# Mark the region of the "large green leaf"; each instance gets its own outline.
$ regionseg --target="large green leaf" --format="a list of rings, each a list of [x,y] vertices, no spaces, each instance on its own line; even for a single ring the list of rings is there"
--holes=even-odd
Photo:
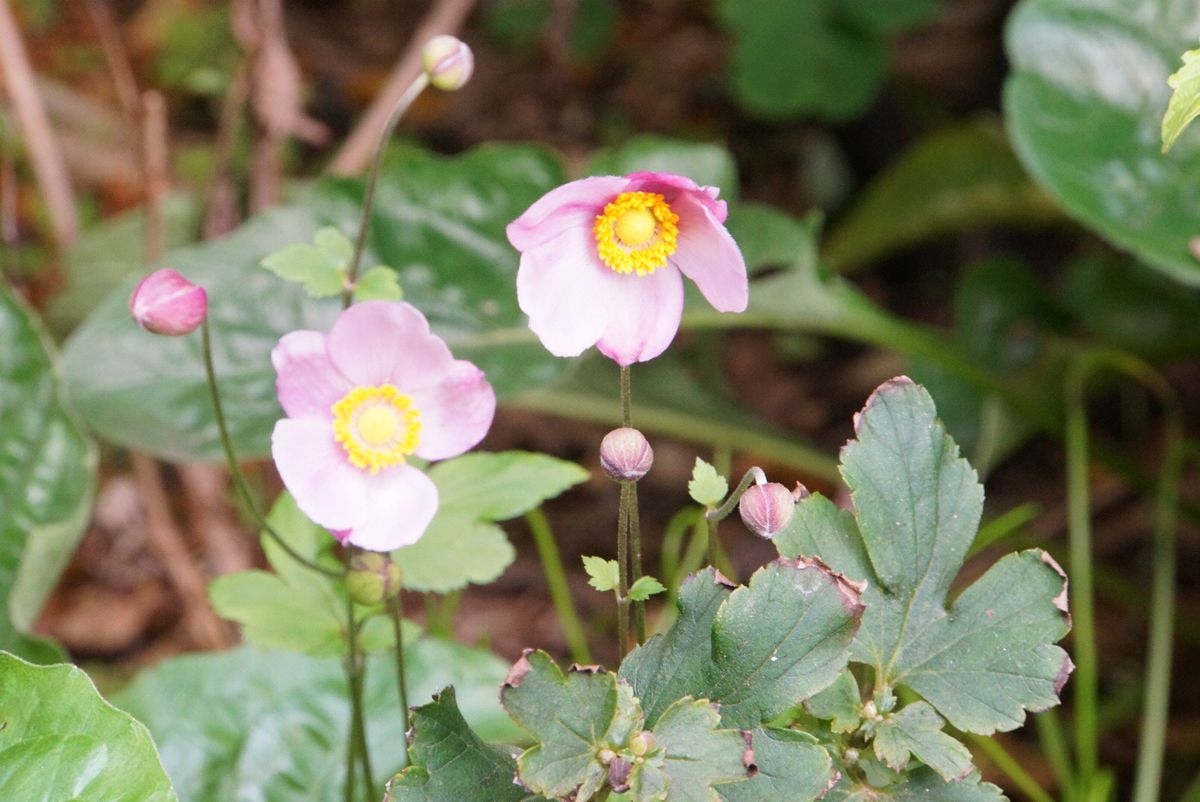
[[[516,556],[512,546],[496,522],[515,517],[536,507],[542,502],[587,479],[588,472],[576,464],[544,455],[517,451],[500,453],[475,452],[435,465],[428,473],[439,489],[439,509],[428,530],[417,543],[393,552],[393,560],[404,569],[404,584],[408,589],[445,593],[463,588],[469,583],[484,584],[495,580]]]
[[[842,470],[852,494],[857,519],[817,494],[800,503],[790,525],[774,540],[782,555],[816,555],[852,580],[868,583],[862,597],[867,607],[854,646],[853,659],[874,667],[877,699],[886,700],[892,688],[902,683],[917,691],[957,728],[985,734],[1021,726],[1027,710],[1043,710],[1058,703],[1058,693],[1073,665],[1064,651],[1053,644],[1069,631],[1064,574],[1046,553],[1034,549],[1004,557],[945,609],[947,593],[975,536],[984,497],[975,475],[939,421],[929,393],[902,376],[879,387],[856,419],[857,437],[842,450]]]
[[[457,356],[480,365],[501,397],[552,378],[567,362],[549,356],[534,339],[516,305],[514,285],[518,256],[505,239],[504,226],[563,178],[559,163],[543,150],[529,146],[490,145],[454,158],[440,158],[410,147],[392,153],[379,183],[364,268],[380,262],[397,269],[406,299],[420,308]],[[328,179],[316,184],[296,201],[259,215],[225,239],[170,253],[165,262],[207,288],[216,362],[228,418],[241,457],[266,455],[273,422],[283,415],[276,401],[269,352],[282,334],[297,329],[326,330],[340,308],[336,300],[313,301],[301,289],[258,266],[263,257],[293,243],[311,242],[318,228],[330,225],[353,237],[364,187],[358,180]],[[122,286],[109,295],[69,339],[63,360],[70,395],[87,422],[107,439],[175,460],[220,458],[220,447],[209,406],[198,337],[166,338],[146,334],[130,322],[126,306],[130,286]]]
[[[734,781],[744,781],[747,773],[745,742],[740,732],[728,729],[720,729],[721,717],[716,708],[706,700],[684,698],[671,705],[659,718],[653,729],[653,737],[657,748],[644,756],[644,762],[635,763],[630,779],[631,799],[635,802],[657,802],[664,800],[683,802],[719,802],[718,787]]]
[[[1187,246],[1200,229],[1200,139],[1193,130],[1182,134],[1168,156],[1160,153],[1160,124],[1169,100],[1168,76],[1176,69],[1181,53],[1193,46],[1200,31],[1200,6],[1168,0],[1025,0],[1010,18],[1006,40],[1013,71],[1005,88],[1005,111],[1016,150],[1028,169],[1075,217],[1107,239],[1184,282],[1200,285],[1200,265]]]
[[[513,781],[517,768],[515,759],[507,750],[484,743],[469,727],[458,708],[455,689],[449,687],[435,695],[430,703],[415,708],[412,713],[410,756],[413,763],[392,780],[386,802],[545,802],[544,797],[532,795]]]
[[[0,657],[0,799],[22,802],[172,802],[178,800],[145,727],[102,699],[85,673],[72,666],[37,667],[4,652]]]
[[[1200,115],[1200,50],[1190,50],[1183,54],[1183,66],[1167,80],[1173,91],[1163,121],[1161,131],[1163,152],[1168,151],[1186,127]]]
[[[680,616],[673,629],[641,645],[624,660],[620,672],[640,699],[652,725],[667,706],[685,695],[709,699],[720,704],[723,725],[749,729],[768,721],[833,682],[845,666],[862,611],[858,590],[813,561],[784,559],[756,571],[748,586],[729,591],[710,568],[688,581],[679,593]]]
[[[831,789],[828,795],[823,798],[824,802],[1006,802],[1006,798],[998,787],[990,783],[981,783],[977,775],[955,782],[946,782],[928,767],[920,767],[904,775],[896,783],[880,788],[857,782],[845,776]]]
[[[243,647],[227,652],[173,658],[145,672],[114,698],[114,702],[144,722],[156,740],[166,769],[182,798],[191,802],[341,802],[350,714],[344,671],[339,658],[316,658]],[[498,705],[496,691],[507,666],[490,653],[435,639],[420,639],[406,653],[410,704],[421,705],[448,682],[455,684],[465,717],[484,739],[511,739],[516,733]],[[397,694],[394,664],[388,657],[369,660],[364,691],[368,738],[378,783],[403,767],[405,729]]]
[[[757,773],[748,780],[717,787],[725,802],[809,802],[823,797],[833,778],[832,762],[829,753],[811,736],[806,733],[788,729],[756,729],[751,734],[751,742]]]
[[[0,647],[46,663],[57,659],[54,649],[26,635],[84,532],[94,487],[96,455],[93,444],[85,437],[63,401],[50,343],[36,317],[0,283],[0,440]]]

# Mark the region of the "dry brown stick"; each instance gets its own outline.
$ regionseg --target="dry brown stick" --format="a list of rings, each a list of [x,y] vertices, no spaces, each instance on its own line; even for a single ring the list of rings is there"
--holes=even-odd
[[[255,562],[251,539],[247,537],[232,513],[228,498],[229,476],[225,467],[196,463],[179,466],[180,477],[185,491],[188,515],[196,530],[203,533],[206,551],[212,562],[213,572],[218,576],[251,568]]]
[[[163,207],[170,190],[170,175],[168,126],[165,100],[162,94],[154,89],[142,92],[141,101],[142,125],[140,139],[142,143],[143,187],[144,210],[145,214],[144,247],[145,263],[154,264],[164,257],[167,245],[165,220]]]
[[[248,58],[239,65],[222,104],[214,148],[212,179],[207,198],[203,234],[204,239],[212,239],[226,234],[236,226],[240,217],[237,187],[231,174],[231,168],[251,91],[251,66]]]
[[[135,136],[138,132],[138,122],[140,102],[140,95],[135,75],[120,35],[120,31],[106,0],[85,0],[85,4],[97,33],[108,70],[112,78],[118,99]]]
[[[406,49],[395,65],[384,87],[331,161],[328,170],[337,175],[353,175],[365,169],[392,110],[410,84],[418,77],[422,69],[422,51],[426,42],[435,35],[454,34],[459,30],[474,7],[475,0],[439,0],[417,27]]]
[[[180,595],[184,610],[183,622],[195,643],[206,649],[216,649],[230,645],[232,640],[226,627],[214,614],[208,602],[205,578],[185,546],[183,536],[172,515],[157,461],[147,455],[135,453],[131,457],[133,472],[145,510],[147,525],[147,535],[151,546],[161,559],[171,584]]]
[[[58,142],[37,89],[25,46],[7,0],[0,0],[0,70],[20,128],[23,143],[48,211],[55,243],[60,250],[66,249],[78,236],[79,227],[73,191]]]

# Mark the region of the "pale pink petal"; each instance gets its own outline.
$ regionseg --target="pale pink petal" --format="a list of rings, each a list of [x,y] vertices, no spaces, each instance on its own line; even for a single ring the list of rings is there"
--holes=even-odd
[[[421,416],[420,438],[416,454],[424,459],[439,460],[459,455],[477,444],[487,433],[494,417],[496,402],[494,391],[481,370],[469,362],[460,360],[456,362],[453,370],[448,373],[434,386],[409,391]]]
[[[271,359],[277,374],[276,387],[280,404],[290,418],[331,418],[331,406],[352,389],[352,385],[333,365],[328,356],[326,335],[319,332],[302,330],[289,333],[282,337],[271,353]]]
[[[662,353],[674,338],[680,324],[684,297],[682,280],[677,270],[667,265],[646,276],[612,273],[610,281],[616,292],[610,301],[608,324],[597,345],[601,352],[623,366],[651,359]]]
[[[342,447],[335,441],[330,420],[308,419],[285,419],[277,421],[272,436],[272,455],[282,481],[294,498],[301,511],[320,526],[335,530],[354,528],[362,522],[367,496],[366,479],[370,474],[350,464]]]
[[[438,492],[436,486],[424,473],[409,465],[398,465],[385,469],[375,475],[366,474],[366,497],[365,514],[361,523],[353,528],[348,538],[348,543],[373,551],[390,551],[416,542],[424,533],[438,508]]]
[[[626,178],[609,176],[587,178],[567,183],[545,194],[517,219],[508,225],[506,232],[510,243],[519,251],[525,251],[548,242],[570,228],[585,228],[590,231],[597,215],[624,190],[628,182]]]
[[[597,341],[605,329],[614,289],[607,278],[614,273],[600,262],[591,228],[568,229],[555,239],[523,253],[517,277],[517,295],[520,308],[530,319],[530,327],[538,336],[546,349],[556,356],[577,356]]]
[[[333,365],[357,386],[392,384],[403,391],[406,386],[422,386],[430,383],[452,368],[454,360],[445,342],[431,332],[424,316],[411,304],[383,301],[367,301],[352,305],[338,317],[329,333],[328,350]]]
[[[689,198],[694,202],[703,205],[719,223],[723,223],[727,215],[727,203],[718,199],[719,189],[711,186],[700,186],[688,177],[666,173],[640,172],[626,177],[630,180],[628,191],[656,192],[663,195],[665,201],[678,213],[674,206],[683,198]]]
[[[725,228],[712,214],[707,207],[693,196],[681,196],[672,208],[680,216],[678,246],[670,261],[695,283],[705,297],[719,312],[743,312],[748,305],[748,280],[744,259],[738,246]]]

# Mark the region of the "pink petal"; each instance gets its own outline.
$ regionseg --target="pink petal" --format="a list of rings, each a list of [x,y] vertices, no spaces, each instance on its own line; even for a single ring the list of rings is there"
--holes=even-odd
[[[590,232],[595,218],[605,206],[624,190],[628,182],[622,177],[606,176],[587,178],[567,183],[545,194],[517,219],[508,225],[506,232],[512,246],[522,252],[546,243],[572,228],[585,228]]]
[[[651,359],[662,353],[672,341],[678,329],[683,309],[683,283],[678,271],[667,265],[646,276],[612,274],[610,281],[615,289],[615,295],[610,302],[608,324],[597,345],[601,352],[623,366]]]
[[[496,402],[494,391],[481,370],[469,362],[461,360],[436,385],[412,392],[416,407],[421,413],[420,439],[416,454],[424,459],[439,460],[459,455],[477,444],[487,433],[494,417]]]
[[[422,536],[435,515],[438,505],[438,492],[436,486],[424,473],[409,465],[398,465],[386,469],[375,475],[366,474],[366,506],[363,522],[354,527],[348,538],[349,543],[373,551],[390,551],[416,542]]]
[[[518,306],[530,317],[530,327],[553,355],[566,357],[576,356],[595,343],[604,331],[614,289],[606,277],[614,274],[599,261],[591,227],[565,230],[558,238],[523,252],[517,277]]]
[[[391,383],[403,391],[406,387],[428,385],[451,369],[454,361],[449,349],[443,340],[432,333],[424,316],[411,304],[383,301],[366,301],[352,306],[340,314],[329,333],[328,350],[333,365],[357,386],[374,386]]]
[[[354,528],[362,522],[368,494],[366,479],[370,474],[350,464],[342,447],[335,441],[330,420],[308,419],[284,419],[276,422],[272,437],[272,456],[284,484],[294,497],[299,508],[318,525],[334,530]]]
[[[272,351],[271,358],[277,374],[276,388],[280,403],[290,418],[331,418],[331,406],[342,398],[353,386],[333,365],[328,356],[326,335],[313,331],[294,331],[283,336]]]
[[[718,222],[723,223],[727,215],[727,203],[717,199],[719,192],[717,187],[697,185],[691,178],[667,173],[647,172],[640,172],[629,175],[629,191],[639,191],[656,192],[663,195],[666,202],[678,213],[678,209],[674,209],[675,204],[682,198],[688,198],[706,207]]]
[[[748,280],[744,259],[737,244],[705,204],[693,196],[680,196],[672,208],[680,216],[678,246],[670,261],[695,282],[703,295],[719,312],[743,312],[748,305]]]

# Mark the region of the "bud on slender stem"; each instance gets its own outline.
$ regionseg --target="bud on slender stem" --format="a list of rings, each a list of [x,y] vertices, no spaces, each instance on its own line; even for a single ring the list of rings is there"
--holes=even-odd
[[[365,606],[375,606],[398,595],[402,588],[402,572],[399,566],[392,562],[388,554],[364,551],[356,553],[352,559],[347,577],[347,589],[354,601]]]
[[[454,36],[442,35],[433,38],[425,45],[422,55],[423,68],[432,86],[445,91],[454,91],[462,87],[470,78],[473,72],[474,64],[473,54],[469,46]]]
[[[173,269],[160,269],[146,276],[134,289],[129,300],[129,308],[134,321],[142,328],[152,333],[170,336],[180,336],[192,332],[204,321],[207,314],[207,295],[205,289],[191,282]]]
[[[603,438],[600,449],[600,459],[603,470],[615,481],[639,481],[650,469],[653,462],[653,451],[643,434],[635,428],[623,427],[611,431]]]
[[[739,505],[739,513],[746,526],[761,537],[770,538],[785,528],[793,516],[796,500],[792,492],[780,483],[770,482],[749,487],[742,496]]]

